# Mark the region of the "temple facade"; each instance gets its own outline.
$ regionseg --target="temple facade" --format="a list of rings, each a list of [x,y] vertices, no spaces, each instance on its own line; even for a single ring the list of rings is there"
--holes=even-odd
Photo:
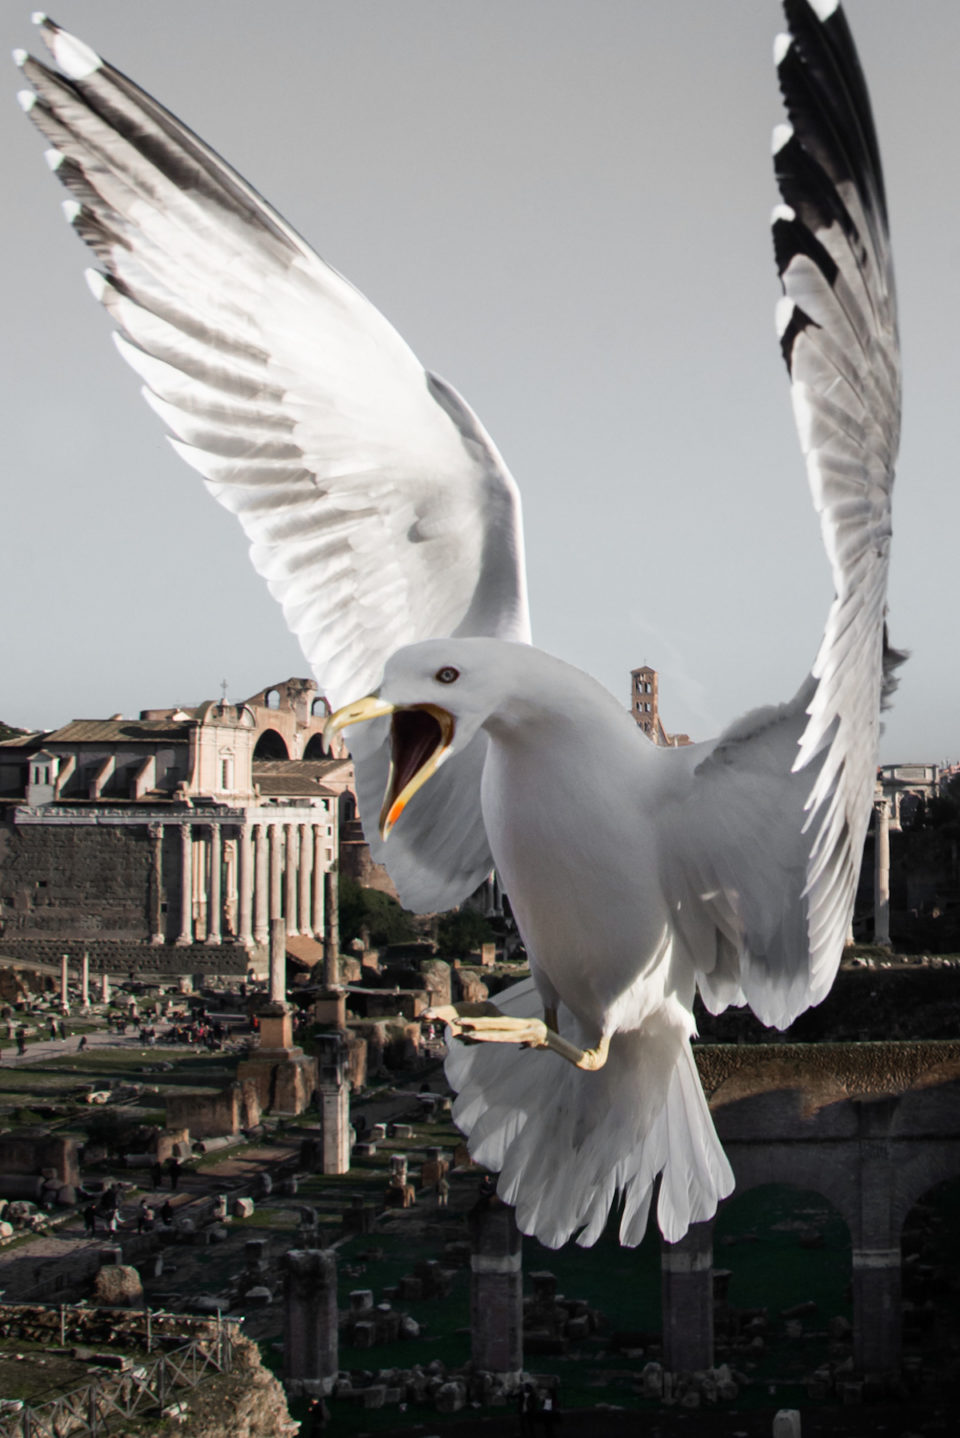
[[[198,967],[265,970],[277,920],[284,936],[307,936],[322,942],[334,918],[341,810],[348,823],[356,814],[352,766],[341,743],[331,752],[321,736],[326,707],[312,681],[291,679],[238,703],[208,701],[198,707],[143,711],[137,719],[76,720],[55,731],[0,742],[0,947],[41,958],[65,945],[88,947],[96,968],[100,949],[144,950],[149,968],[176,970],[178,951],[223,950],[224,965],[207,962]]]

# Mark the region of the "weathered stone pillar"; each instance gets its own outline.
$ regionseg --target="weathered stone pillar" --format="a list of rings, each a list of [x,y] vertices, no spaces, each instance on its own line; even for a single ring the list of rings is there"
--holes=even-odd
[[[314,936],[322,939],[324,931],[324,893],[325,879],[324,848],[324,829],[322,825],[312,825],[313,841],[311,930]]]
[[[209,845],[206,837],[202,829],[193,833],[193,906],[194,938],[197,943],[206,938],[207,932],[208,912],[207,862]]]
[[[239,873],[239,846],[236,838],[223,836],[223,893],[222,914],[223,934],[233,939],[237,938],[239,900],[238,895]]]
[[[90,970],[89,957],[89,952],[85,949],[82,954],[81,965],[81,1006],[84,1011],[88,1010],[90,1006],[89,985],[89,974]]]
[[[253,942],[254,851],[254,832],[251,826],[245,824],[240,830],[238,842],[239,854],[239,910],[237,932],[238,941],[241,945],[250,946]]]
[[[890,1150],[890,1132],[898,1112],[898,1100],[893,1097],[858,1103],[858,1183],[860,1198],[859,1222],[854,1233],[852,1261],[854,1365],[861,1376],[889,1375],[899,1370],[901,1358],[901,1274],[900,1223],[895,1210],[897,1178]]]
[[[313,863],[313,846],[311,842],[311,826],[303,822],[299,827],[299,933],[308,935],[311,931],[311,882]]]
[[[270,859],[270,889],[269,918],[271,922],[281,917],[283,912],[282,897],[282,874],[283,858],[282,847],[283,831],[281,826],[277,823],[269,825]]]
[[[151,945],[158,946],[164,943],[162,907],[162,850],[163,828],[162,824],[152,824],[147,827],[151,845],[151,864],[149,906],[150,938]]]
[[[333,1041],[325,1042],[320,1053],[317,1094],[321,1118],[321,1140],[322,1148],[321,1171],[326,1174],[343,1174],[349,1171],[351,1155],[350,1130],[349,1084],[345,1077],[345,1050],[339,1040],[334,1037]]]
[[[61,974],[60,979],[61,1001],[61,1007],[65,1012],[69,1012],[69,956],[66,954],[61,954]]]
[[[899,1371],[901,1358],[901,1251],[898,1245],[894,1248],[871,1249],[855,1248],[852,1253],[854,1329],[854,1363],[856,1371],[866,1376],[879,1376],[895,1374]]]
[[[890,802],[884,797],[874,801],[875,857],[874,921],[874,944],[886,947],[891,947],[889,927],[889,902],[890,898],[889,883],[890,859],[889,830]]]
[[[105,971],[101,976],[101,1000],[103,1004],[109,1004],[111,995],[110,982],[109,977]]]
[[[270,925],[269,997],[271,1003],[284,1004],[286,999],[286,939],[282,917],[271,918]]]
[[[339,983],[339,933],[338,910],[338,877],[335,863],[326,870],[324,877],[324,895],[326,922],[324,932],[324,982],[327,987],[336,987]]]
[[[222,941],[221,917],[222,913],[222,845],[221,826],[217,821],[209,825],[208,911],[206,941],[207,945],[219,946]]]
[[[338,1324],[336,1256],[332,1249],[291,1249],[284,1257],[284,1385],[289,1394],[325,1395],[331,1391],[338,1372]]]
[[[471,1313],[472,1359],[475,1368],[495,1373],[518,1382],[523,1366],[522,1325],[522,1257],[521,1238],[511,1207],[493,1197],[479,1201],[468,1216],[471,1247]]]
[[[712,1221],[693,1224],[676,1244],[661,1243],[661,1282],[664,1367],[671,1372],[702,1370],[714,1366]]]
[[[176,941],[177,946],[191,945],[193,941],[192,908],[193,901],[192,888],[193,867],[192,840],[192,826],[186,822],[179,825],[181,844],[181,903],[180,932]]]
[[[266,944],[269,939],[269,888],[270,884],[268,834],[266,826],[259,823],[255,828],[254,921],[253,937],[256,944]]]
[[[298,904],[298,832],[296,824],[289,824],[285,826],[286,852],[285,895],[286,931],[290,937],[298,934],[297,912]]]

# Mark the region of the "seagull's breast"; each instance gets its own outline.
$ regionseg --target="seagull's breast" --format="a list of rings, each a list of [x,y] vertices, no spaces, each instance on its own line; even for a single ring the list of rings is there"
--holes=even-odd
[[[602,742],[587,742],[581,727],[560,721],[518,732],[493,729],[482,784],[484,821],[497,870],[508,896],[534,969],[587,1028],[608,1029],[612,1010],[622,1010],[625,995],[649,978],[651,1007],[662,993],[662,980],[655,975],[662,962],[670,918],[659,878],[656,831],[652,813],[655,795],[651,747],[624,714],[625,725],[614,724]],[[626,1007],[642,1016],[643,995]]]

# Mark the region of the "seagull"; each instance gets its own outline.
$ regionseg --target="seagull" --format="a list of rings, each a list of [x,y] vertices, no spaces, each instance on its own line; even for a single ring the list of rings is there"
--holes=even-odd
[[[885,620],[891,493],[900,414],[897,328],[885,196],[870,103],[853,40],[837,0],[784,0],[787,29],[774,48],[786,119],[774,132],[774,253],[783,291],[775,316],[802,450],[835,590],[812,669],[790,701],[746,714],[712,741],[660,749],[594,679],[530,645],[519,490],[479,419],[451,386],[425,369],[386,319],[297,235],[254,189],[155,99],[43,14],[34,16],[57,68],[17,51],[27,84],[20,103],[48,142],[48,164],[69,192],[65,216],[97,259],[88,283],[116,326],[116,341],[180,454],[245,529],[252,555],[333,707],[328,733],[349,729],[365,836],[408,909],[435,913],[463,902],[496,867],[527,948],[531,975],[489,1004],[444,1006],[455,1119],[523,1230],[550,1246],[595,1243],[616,1209],[623,1245],[641,1241],[655,1192],[660,1231],[674,1243],[733,1189],[733,1175],[714,1131],[691,1051],[695,993],[712,1013],[747,1003],[764,1023],[782,1028],[829,992],[848,931],[874,786],[880,711],[901,656],[888,645]]]

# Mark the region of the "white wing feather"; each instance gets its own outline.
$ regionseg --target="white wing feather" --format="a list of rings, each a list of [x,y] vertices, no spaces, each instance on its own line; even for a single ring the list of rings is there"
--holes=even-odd
[[[67,217],[101,263],[90,285],[118,328],[119,350],[145,382],[144,396],[169,428],[178,454],[203,475],[212,494],[237,517],[249,539],[252,562],[276,597],[326,696],[335,707],[377,687],[386,657],[405,644],[450,634],[529,640],[519,497],[513,480],[478,420],[450,387],[425,371],[401,337],[366,299],[315,254],[237,174],[156,101],[76,39],[43,17],[39,22],[62,75],[26,55],[18,56],[33,92],[24,108],[52,146],[51,167],[74,196]],[[424,909],[448,907],[475,888],[492,866],[479,813],[477,754],[448,764],[434,781],[433,803],[459,822],[442,847],[423,805],[410,814],[389,855],[405,903]],[[368,793],[386,778],[387,754],[366,735],[355,747],[360,787]],[[377,815],[380,797],[362,813]]]
[[[836,592],[811,676],[794,700],[781,708],[747,715],[711,745],[699,746],[678,762],[691,768],[664,820],[667,884],[706,1001],[713,1010],[746,999],[765,1022],[785,1027],[805,1008],[825,997],[835,975],[850,921],[875,782],[881,701],[900,657],[886,647],[885,604],[894,466],[899,436],[900,394],[895,297],[882,175],[867,90],[847,24],[838,6],[822,20],[804,0],[786,0],[791,35],[779,37],[774,54],[790,123],[775,132],[775,167],[784,203],[774,213],[775,252],[785,295],[778,308],[778,329],[791,380],[795,417]]]

